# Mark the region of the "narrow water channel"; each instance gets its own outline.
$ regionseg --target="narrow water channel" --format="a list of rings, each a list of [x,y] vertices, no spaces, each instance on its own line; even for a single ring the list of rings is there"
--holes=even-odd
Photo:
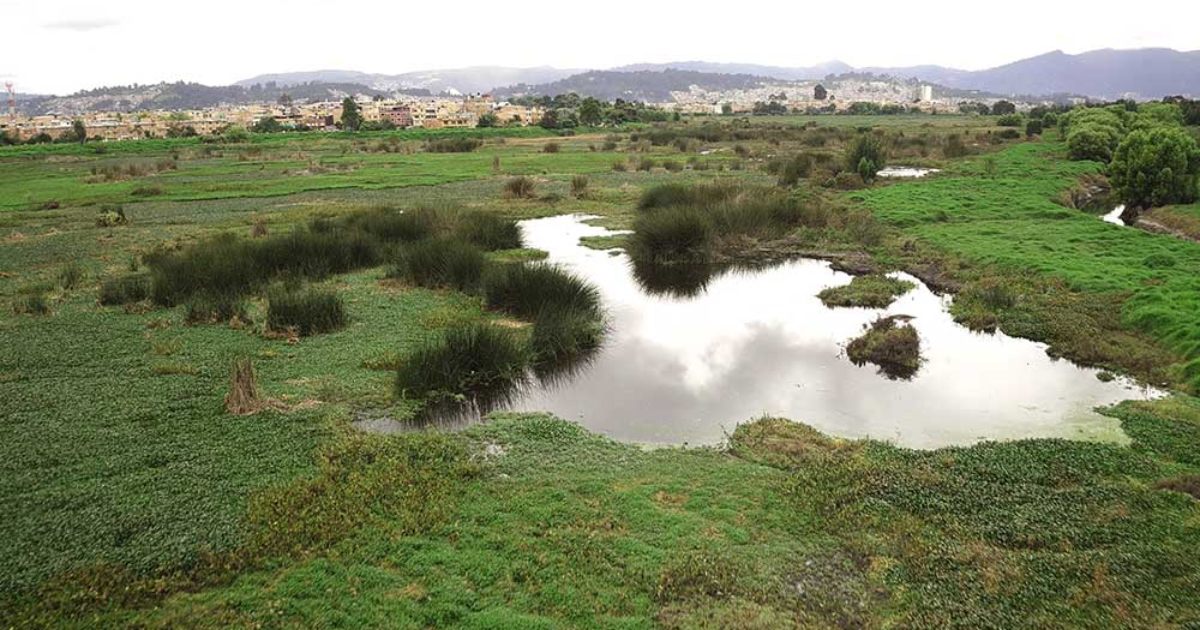
[[[975,333],[953,322],[948,312],[949,299],[936,295],[912,276],[900,275],[917,286],[885,309],[827,308],[815,297],[822,289],[849,283],[852,277],[816,260],[798,260],[755,271],[672,268],[667,275],[633,267],[625,254],[583,247],[579,238],[612,234],[608,230],[586,224],[584,216],[561,216],[521,222],[527,246],[548,251],[550,261],[581,275],[600,289],[610,328],[603,349],[569,374],[516,395],[504,408],[522,411],[547,411],[619,440],[652,444],[716,444],[739,423],[767,414],[802,421],[835,436],[876,438],[919,449],[971,443],[986,439],[1054,437],[1125,442],[1117,420],[1096,413],[1095,407],[1158,394],[1127,379],[1099,380],[1099,371],[1048,357],[1043,344],[999,334]],[[880,315],[908,314],[920,336],[924,361],[912,380],[890,380],[871,365],[855,366],[845,355],[844,346]],[[387,423],[373,422],[367,429],[389,431]]]

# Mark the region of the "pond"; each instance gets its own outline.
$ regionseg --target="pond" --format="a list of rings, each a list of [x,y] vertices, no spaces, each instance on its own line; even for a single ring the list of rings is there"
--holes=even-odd
[[[877,176],[883,178],[920,178],[935,173],[940,172],[939,169],[914,167],[908,166],[888,166],[878,171]]]
[[[1102,382],[1097,371],[1048,357],[1042,344],[998,334],[975,333],[953,322],[948,312],[949,298],[938,296],[911,276],[899,275],[917,286],[885,309],[828,308],[815,296],[824,288],[850,283],[851,276],[831,269],[827,262],[802,259],[759,270],[723,270],[701,267],[635,268],[622,252],[593,250],[579,244],[582,237],[613,234],[577,215],[522,221],[527,246],[548,251],[550,260],[575,272],[599,287],[611,327],[601,350],[566,376],[537,385],[505,402],[506,410],[547,411],[619,440],[659,445],[719,443],[738,423],[766,415],[795,419],[837,436],[874,438],[919,448],[971,443],[985,439],[1056,437],[1116,441],[1126,440],[1116,420],[1096,413],[1095,407],[1157,394],[1123,378]],[[870,365],[856,366],[845,356],[844,346],[880,315],[907,314],[921,337],[923,363],[912,380],[891,380]],[[373,420],[365,429],[386,431],[396,428]]]

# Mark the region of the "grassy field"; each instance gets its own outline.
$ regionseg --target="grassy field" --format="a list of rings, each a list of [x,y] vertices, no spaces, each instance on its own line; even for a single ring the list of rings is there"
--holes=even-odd
[[[0,626],[780,627],[1184,626],[1200,623],[1200,507],[1184,492],[1200,483],[1200,403],[1185,394],[1150,403],[1125,403],[1110,410],[1133,440],[1129,447],[1038,439],[925,452],[829,438],[796,423],[769,419],[740,427],[725,448],[647,450],[589,434],[574,424],[536,414],[504,415],[460,433],[363,434],[349,425],[356,417],[412,414],[411,404],[393,392],[394,366],[406,351],[458,324],[503,320],[471,295],[386,282],[381,266],[321,280],[346,301],[348,327],[296,341],[263,334],[263,297],[251,296],[248,323],[187,325],[182,308],[98,306],[97,287],[104,279],[144,267],[147,254],[225,232],[246,238],[257,221],[274,235],[317,218],[383,205],[452,204],[518,218],[583,211],[614,227],[630,227],[640,193],[653,184],[721,179],[770,186],[769,160],[804,146],[801,136],[776,145],[766,138],[704,142],[687,150],[622,140],[606,152],[604,134],[559,139],[561,152],[543,153],[544,131],[528,137],[491,138],[472,154],[421,152],[422,136],[266,136],[239,147],[183,141],[113,144],[102,155],[74,145],[0,150],[0,294],[6,306],[41,294],[50,313],[0,316],[0,538]],[[868,253],[880,269],[937,267],[962,290],[958,302],[974,316],[987,309],[1003,329],[1050,341],[1065,354],[1084,354],[1081,337],[1094,339],[1092,360],[1183,386],[1194,383],[1199,322],[1196,243],[1112,226],[1053,201],[1093,164],[1066,162],[1058,142],[991,144],[967,159],[909,155],[946,171],[935,178],[842,192],[803,183],[794,193],[837,214],[866,207],[883,222],[879,232],[836,221],[761,247]],[[989,118],[939,117],[817,117],[820,126],[894,125],[908,137],[988,133]],[[231,362],[251,357],[271,409],[248,417],[224,412]],[[115,182],[87,183],[97,163],[176,159],[175,168]],[[96,227],[97,204],[123,203],[129,225]],[[533,175],[536,193],[522,200],[505,196],[505,182],[514,174]],[[999,308],[978,289],[998,281],[1015,299]],[[711,168],[668,172],[660,162],[696,157]],[[590,177],[586,196],[572,197],[570,179],[581,172]],[[651,171],[613,170],[614,161],[633,167],[644,156],[659,161]],[[501,260],[537,257],[532,251],[490,253]],[[375,143],[412,147],[391,153],[370,149]],[[752,121],[796,127],[808,119]],[[63,281],[74,260],[83,277]],[[149,196],[131,194],[150,185],[163,191]]]

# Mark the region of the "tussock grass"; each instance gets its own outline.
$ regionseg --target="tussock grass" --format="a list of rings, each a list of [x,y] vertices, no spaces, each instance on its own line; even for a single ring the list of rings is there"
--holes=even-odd
[[[344,327],[349,320],[341,297],[334,291],[316,288],[299,288],[279,287],[268,293],[267,329],[276,333],[287,333],[294,332],[301,336],[309,336],[334,331]]]
[[[667,183],[650,188],[643,193],[638,202],[638,210],[647,211],[671,207],[688,206],[709,206],[735,198],[746,189],[741,185],[733,182],[715,182],[697,184],[675,183]]]
[[[484,275],[484,296],[488,306],[534,322],[539,314],[550,309],[575,312],[599,320],[602,315],[599,293],[597,289],[579,277],[555,265],[543,263],[497,266]]]
[[[185,322],[191,324],[249,322],[250,318],[244,301],[236,296],[225,294],[217,294],[201,293],[194,296],[187,302],[184,317]]]
[[[518,199],[524,199],[533,198],[536,194],[536,182],[531,178],[527,176],[516,176],[506,181],[504,185],[504,192],[507,197]]]
[[[579,360],[600,347],[605,331],[605,324],[592,313],[574,308],[564,308],[560,306],[547,306],[540,311],[535,318],[529,341],[535,367],[552,367]]]
[[[486,251],[494,251],[510,249],[519,249],[524,245],[520,229],[515,221],[502,218],[492,213],[480,211],[458,213],[451,235]]]
[[[43,291],[38,290],[34,291],[24,292],[16,296],[11,303],[12,310],[15,314],[34,315],[48,315],[51,311],[49,299]]]
[[[386,275],[391,278],[398,278],[418,286],[430,288],[452,288],[467,292],[474,291],[479,285],[485,266],[485,258],[483,252],[475,246],[455,240],[439,239],[428,239],[402,247],[396,262]]]
[[[421,398],[431,402],[452,401],[464,395],[476,399],[486,399],[507,394],[527,380],[530,355],[526,346],[512,331],[487,324],[471,324],[451,328],[440,338],[421,347],[405,356],[397,369],[396,387],[399,395]]]
[[[101,305],[117,305],[128,304],[141,301],[149,298],[151,293],[151,281],[149,275],[136,273],[108,279],[101,283],[98,300]]]

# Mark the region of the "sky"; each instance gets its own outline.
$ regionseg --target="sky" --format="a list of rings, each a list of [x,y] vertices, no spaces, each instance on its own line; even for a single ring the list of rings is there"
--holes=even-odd
[[[0,80],[14,82],[19,93],[61,94],[102,86],[182,80],[221,85],[265,73],[326,69],[343,69],[392,74],[418,70],[489,65],[602,69],[630,63],[695,60],[805,66],[835,59],[857,66],[904,66],[930,63],[971,70],[991,67],[1054,50],[1076,53],[1099,48],[1167,47],[1182,50],[1200,50],[1200,3],[1177,0],[1140,0],[1134,9],[1110,10],[1101,3],[1008,0],[1000,4],[958,0],[753,3],[657,0],[587,2],[526,0],[516,3],[464,0],[450,2],[289,0],[211,0],[183,3],[141,0],[0,0],[5,29],[0,37]]]

